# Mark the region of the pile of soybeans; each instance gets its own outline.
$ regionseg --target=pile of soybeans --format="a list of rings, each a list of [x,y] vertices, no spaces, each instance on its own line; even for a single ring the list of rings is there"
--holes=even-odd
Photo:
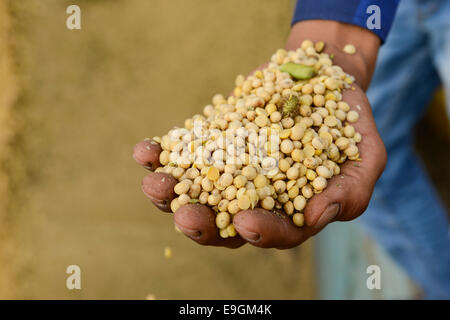
[[[216,224],[223,238],[236,236],[236,231],[233,225],[233,216],[240,211],[259,207],[276,212],[283,211],[292,218],[294,224],[300,227],[304,224],[303,212],[308,201],[314,194],[322,192],[327,186],[327,180],[340,173],[340,165],[348,159],[359,160],[358,144],[362,138],[352,125],[359,117],[342,98],[342,90],[350,88],[354,78],[343,71],[341,67],[333,64],[332,57],[322,51],[325,43],[306,40],[296,51],[280,49],[273,55],[268,65],[247,77],[240,75],[236,77],[234,93],[226,99],[221,93],[214,96],[211,103],[203,108],[203,115],[195,115],[185,121],[183,129],[176,127],[163,136],[152,138],[162,146],[160,157],[161,166],[155,171],[170,174],[179,181],[174,190],[178,196],[169,204],[173,213],[185,204],[196,203],[207,205],[216,212]]]

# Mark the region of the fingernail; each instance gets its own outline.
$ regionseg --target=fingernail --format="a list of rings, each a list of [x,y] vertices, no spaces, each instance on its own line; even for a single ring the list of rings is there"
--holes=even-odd
[[[248,232],[246,235],[246,238],[252,241],[256,241],[260,239],[260,235],[257,233],[252,232]]]
[[[152,201],[155,206],[160,210],[164,212],[171,213],[172,213],[172,212],[169,205],[168,206],[167,202],[160,203],[153,201]]]
[[[150,200],[155,201],[159,201],[159,199],[157,199],[148,193],[147,192],[144,186],[145,185],[141,185],[141,189],[145,196],[147,196]]]
[[[193,239],[199,239],[201,236],[201,231],[197,230],[195,230],[183,227],[175,223],[175,224],[184,234]]]
[[[333,221],[334,218],[336,217],[340,210],[340,205],[339,203],[335,203],[328,206],[321,215],[318,220],[313,227],[317,228],[321,228]]]
[[[256,241],[260,239],[260,234],[246,230],[241,228],[239,232],[242,237],[250,241]]]

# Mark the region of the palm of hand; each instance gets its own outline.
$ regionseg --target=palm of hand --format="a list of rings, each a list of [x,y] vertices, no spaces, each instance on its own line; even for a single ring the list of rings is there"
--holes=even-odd
[[[349,104],[352,110],[357,110],[360,116],[358,121],[352,125],[364,137],[358,145],[361,161],[353,161],[347,160],[341,167],[341,173],[329,180],[327,188],[322,192],[313,196],[308,202],[304,212],[306,225],[301,228],[296,227],[284,212],[273,212],[258,208],[238,212],[232,220],[238,235],[231,238],[221,238],[215,223],[215,214],[208,206],[197,204],[184,205],[174,213],[175,224],[187,236],[200,244],[236,248],[248,243],[259,247],[284,249],[295,247],[317,233],[332,221],[344,221],[351,220],[362,214],[367,207],[376,181],[383,171],[386,161],[386,151],[376,128],[368,100],[364,92],[357,86],[353,84],[354,90],[348,89],[343,92],[343,100]],[[169,212],[170,201],[175,195],[173,189],[178,180],[166,174],[152,172],[144,178],[142,186],[143,191],[153,202],[157,207],[164,211]],[[138,163],[153,171],[159,164],[159,154],[162,148],[154,142],[144,141],[137,144],[134,149],[134,157]]]

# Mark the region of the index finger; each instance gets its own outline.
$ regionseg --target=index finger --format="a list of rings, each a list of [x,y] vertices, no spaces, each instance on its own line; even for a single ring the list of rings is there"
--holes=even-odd
[[[153,171],[161,165],[159,159],[160,154],[162,151],[160,144],[154,141],[149,139],[144,139],[146,140],[140,142],[135,145],[133,152],[133,157],[137,163],[141,165],[147,169]]]

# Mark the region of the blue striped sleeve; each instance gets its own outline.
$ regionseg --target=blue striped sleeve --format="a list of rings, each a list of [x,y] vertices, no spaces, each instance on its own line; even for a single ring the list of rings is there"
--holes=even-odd
[[[396,9],[400,0],[341,0],[297,0],[297,4],[295,10],[292,24],[305,20],[319,19],[328,20],[333,20],[356,25],[369,30],[379,36],[383,44],[387,36],[395,15]]]

